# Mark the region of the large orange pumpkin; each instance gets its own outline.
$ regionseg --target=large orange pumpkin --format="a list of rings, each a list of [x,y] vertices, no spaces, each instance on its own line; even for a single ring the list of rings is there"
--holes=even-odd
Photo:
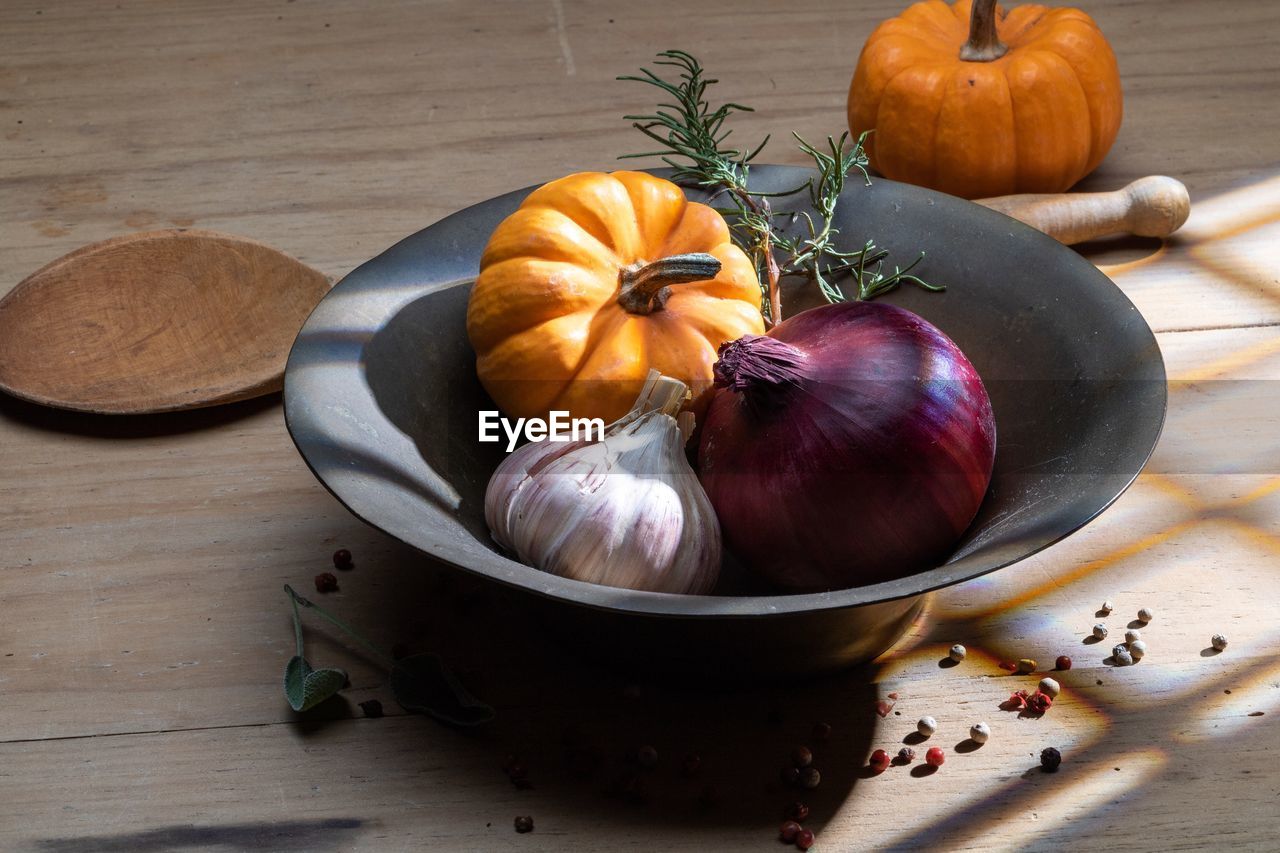
[[[995,0],[961,0],[953,5],[931,0],[912,5],[901,16],[883,22],[871,35],[862,51],[848,96],[849,127],[856,135],[874,128],[866,147],[872,165],[888,178],[918,184],[968,198],[1066,190],[1100,163],[1118,134],[1122,116],[1122,95],[1115,55],[1093,20],[1079,9],[1024,5],[1006,12],[996,8]]]
[[[760,287],[752,262],[731,240],[725,220],[710,207],[687,201],[679,186],[644,172],[573,174],[538,188],[495,230],[486,247],[468,308],[467,327],[482,384],[508,417],[545,417],[550,410],[566,410],[574,417],[600,417],[610,422],[628,412],[651,368],[686,382],[697,396],[710,387],[718,346],[748,333],[763,334]]]

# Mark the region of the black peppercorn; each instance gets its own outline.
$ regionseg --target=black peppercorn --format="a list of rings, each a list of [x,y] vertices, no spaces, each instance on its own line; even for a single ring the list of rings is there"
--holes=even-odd
[[[1053,747],[1048,747],[1043,749],[1040,755],[1041,766],[1045,772],[1053,772],[1057,770],[1063,760],[1060,751]]]
[[[534,824],[531,816],[517,816],[514,820],[514,828],[517,833],[528,833],[534,830]]]

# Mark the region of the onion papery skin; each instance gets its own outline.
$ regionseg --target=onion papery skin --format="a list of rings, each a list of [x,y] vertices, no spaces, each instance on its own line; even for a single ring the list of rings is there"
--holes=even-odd
[[[990,399],[975,368],[945,333],[912,312],[888,304],[860,301],[823,306],[801,313],[774,327],[767,336],[746,336],[721,348],[716,384],[699,445],[700,479],[718,515],[727,546],[755,572],[796,593],[831,590],[882,582],[932,568],[947,556],[977,513],[990,482],[997,441]]]

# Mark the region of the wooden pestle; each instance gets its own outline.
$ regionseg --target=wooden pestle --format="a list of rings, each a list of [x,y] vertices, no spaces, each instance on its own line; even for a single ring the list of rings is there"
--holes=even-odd
[[[1069,245],[1112,234],[1127,232],[1135,235],[1161,238],[1169,236],[1187,220],[1191,202],[1186,188],[1179,180],[1164,176],[1148,176],[1135,181],[1120,190],[1094,193],[1020,194],[975,200],[980,204],[1019,220]]]

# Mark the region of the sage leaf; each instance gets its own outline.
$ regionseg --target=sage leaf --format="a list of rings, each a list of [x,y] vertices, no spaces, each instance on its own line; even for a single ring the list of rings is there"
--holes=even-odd
[[[292,709],[298,712],[307,711],[331,697],[344,687],[347,681],[347,674],[341,670],[332,668],[313,669],[302,656],[296,655],[290,659],[286,667],[284,679],[285,694]]]
[[[492,720],[495,715],[494,709],[471,694],[437,656],[428,653],[409,656],[395,662],[391,669],[390,684],[394,697],[403,709],[409,712],[426,714],[442,722],[457,726],[476,726]]]

